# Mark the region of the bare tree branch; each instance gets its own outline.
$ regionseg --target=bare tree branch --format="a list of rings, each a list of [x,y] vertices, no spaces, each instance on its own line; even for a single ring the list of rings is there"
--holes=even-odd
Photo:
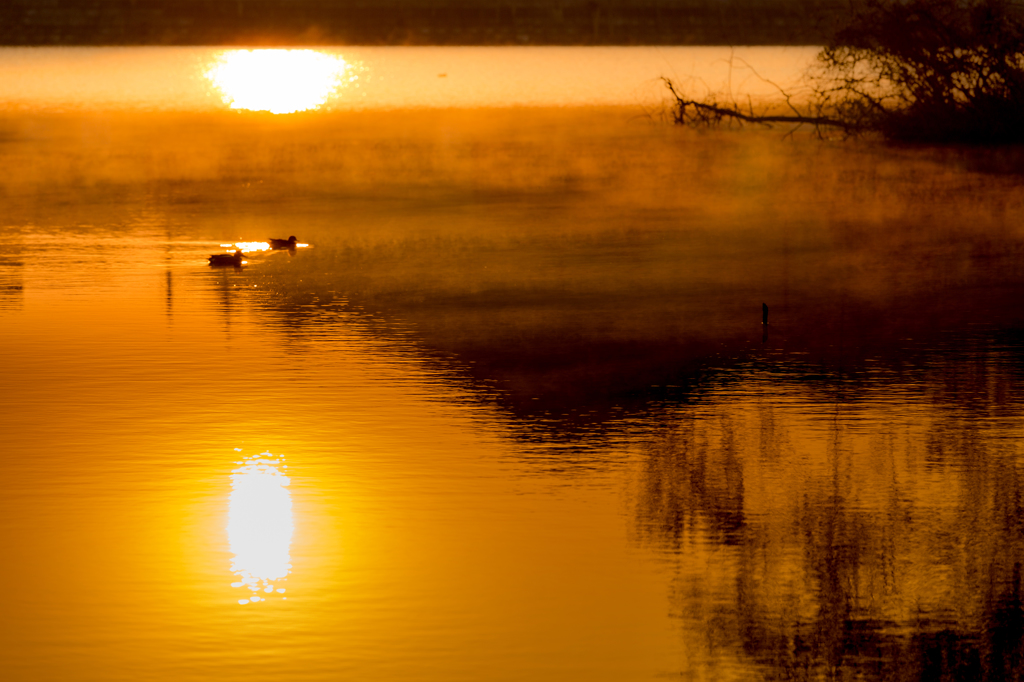
[[[837,127],[851,134],[856,129],[847,122],[825,116],[804,115],[790,105],[795,113],[790,115],[759,115],[754,113],[752,103],[748,105],[750,113],[744,113],[735,106],[730,105],[724,106],[711,102],[703,102],[687,99],[678,93],[674,84],[669,78],[662,78],[663,82],[676,100],[674,117],[675,123],[686,124],[702,124],[707,125],[716,124],[725,119],[731,119],[747,123],[762,125],[769,127],[775,123],[783,123],[821,127]]]
[[[674,120],[680,124],[706,126],[730,122],[771,126],[778,122],[814,126],[819,133],[826,128],[841,129],[846,135],[872,131],[892,140],[997,144],[1024,143],[1024,8],[1001,0],[867,0],[820,53],[806,77],[812,91],[806,104],[796,105],[791,94],[744,63],[760,80],[774,86],[791,115],[757,113],[750,97],[744,110],[726,93],[729,103],[720,103],[710,93],[702,102],[687,96],[669,79],[663,79],[674,101]]]

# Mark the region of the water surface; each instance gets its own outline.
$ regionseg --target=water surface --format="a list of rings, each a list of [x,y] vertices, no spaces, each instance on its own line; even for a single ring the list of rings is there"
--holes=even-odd
[[[1,639],[6,676],[18,680],[293,679],[297,680],[1018,679],[1021,671],[1022,437],[1024,205],[1014,151],[900,148],[757,131],[694,132],[665,125],[634,107],[438,108],[429,95],[414,108],[322,109],[282,116],[203,105],[47,104],[44,98],[0,116],[0,341],[5,363],[0,419],[6,439],[0,518],[7,592]],[[210,268],[205,259],[226,244],[295,234],[311,248],[252,254],[243,268]],[[90,52],[125,69],[182,57],[179,50]],[[73,71],[65,50],[41,50],[31,57]]]
[[[294,61],[296,54],[316,54],[344,65],[332,92],[321,108],[332,110],[419,108],[610,105],[655,106],[661,101],[664,89],[659,78],[665,76],[694,88],[694,92],[729,91],[741,99],[776,94],[778,86],[792,88],[814,58],[816,47],[667,47],[617,47],[364,47],[288,50],[205,48],[6,48],[0,51],[0,97],[4,109],[33,110],[146,110],[179,111],[215,110],[227,108],[223,95],[205,75],[226,58],[269,53],[279,61],[291,52],[293,61],[279,81],[274,64],[262,61],[251,85],[265,91],[274,85],[280,92],[317,74],[318,68],[311,62]]]

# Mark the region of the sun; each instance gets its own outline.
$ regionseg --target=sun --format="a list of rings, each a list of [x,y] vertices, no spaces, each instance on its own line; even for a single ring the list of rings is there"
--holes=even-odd
[[[259,49],[227,51],[220,55],[213,66],[204,74],[222,94],[223,101],[233,109],[240,109],[284,114],[319,108],[341,84],[348,65],[343,59],[312,50]]]

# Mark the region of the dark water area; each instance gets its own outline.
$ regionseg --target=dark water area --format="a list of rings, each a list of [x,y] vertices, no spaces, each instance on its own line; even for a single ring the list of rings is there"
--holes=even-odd
[[[2,575],[11,588],[2,649],[14,679],[683,679],[1016,680],[1024,673],[1022,394],[1024,375],[1024,198],[1017,150],[906,148],[750,130],[705,132],[678,129],[625,107],[307,113],[5,113],[1,120],[0,346],[8,360],[0,409],[7,442],[0,532],[13,551]],[[311,247],[250,254],[242,268],[211,268],[205,260],[227,243],[293,235]],[[288,525],[257,514],[256,553],[239,540],[246,479],[260,481],[259,514],[279,503]]]

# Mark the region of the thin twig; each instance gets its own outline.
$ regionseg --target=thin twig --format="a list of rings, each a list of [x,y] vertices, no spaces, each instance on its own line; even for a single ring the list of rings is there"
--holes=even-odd
[[[675,115],[676,123],[687,123],[687,108],[692,107],[697,116],[699,122],[715,122],[725,119],[733,119],[743,122],[769,126],[774,123],[794,123],[800,125],[808,124],[818,127],[824,126],[840,128],[847,132],[853,132],[854,128],[850,123],[824,116],[810,116],[801,114],[797,111],[792,115],[755,115],[751,107],[751,114],[745,114],[734,106],[720,106],[716,104],[686,99],[678,93],[673,82],[667,78],[663,78],[667,88],[676,100],[677,111]]]

